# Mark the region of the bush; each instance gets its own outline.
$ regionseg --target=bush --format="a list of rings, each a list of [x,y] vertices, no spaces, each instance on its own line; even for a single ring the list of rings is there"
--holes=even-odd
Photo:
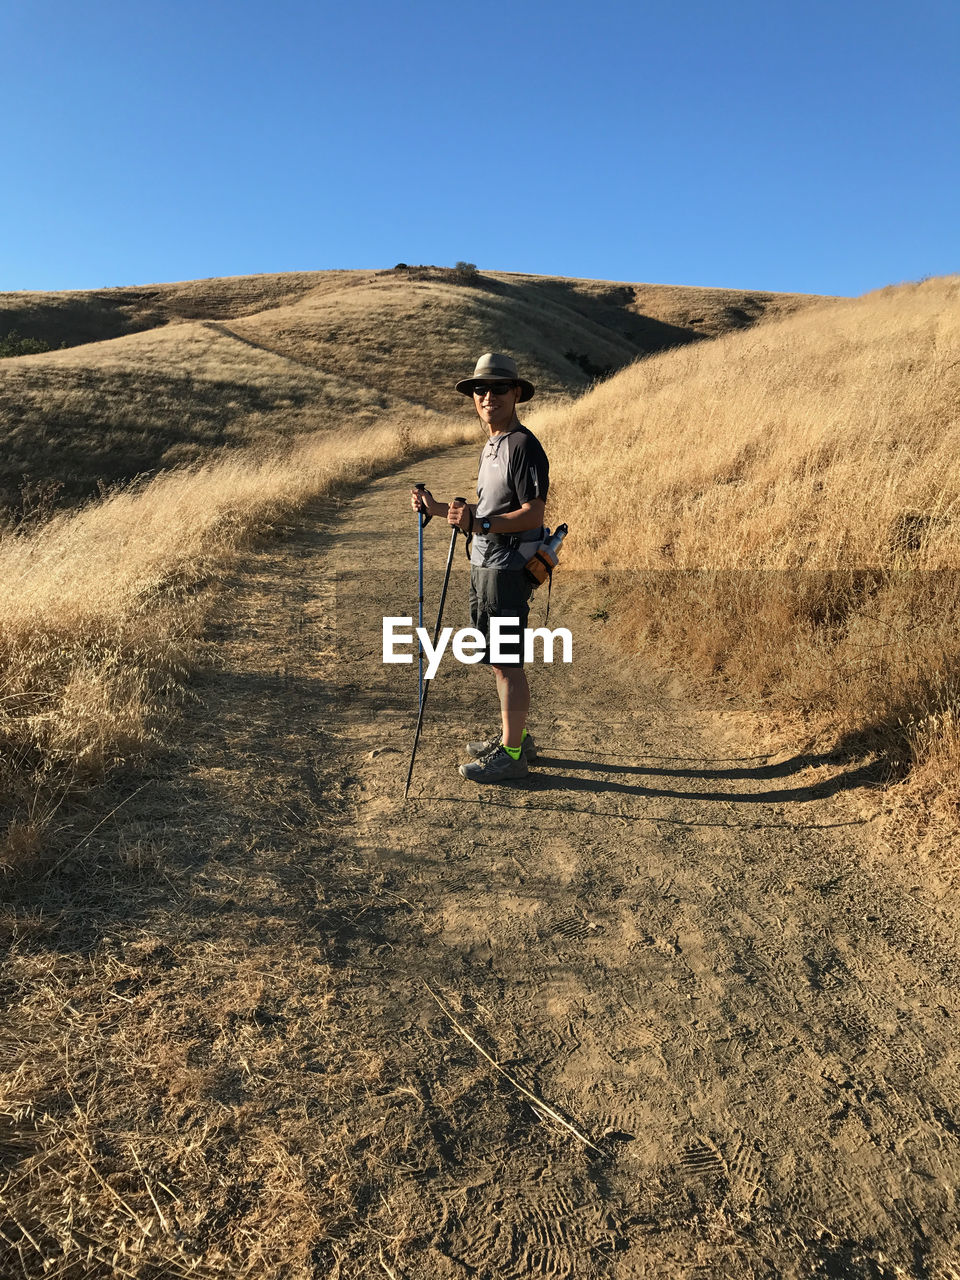
[[[43,353],[51,350],[50,344],[41,339],[20,336],[16,330],[11,330],[0,339],[0,358]]]
[[[579,353],[569,350],[564,353],[565,358],[578,367],[594,382],[600,381],[610,376],[613,371],[613,366],[596,364],[587,353]]]
[[[392,269],[396,272],[403,272],[409,281],[433,281],[478,287],[492,287],[494,282],[485,280],[480,274],[476,264],[459,260],[453,267],[449,267],[424,264],[408,264],[400,262]]]

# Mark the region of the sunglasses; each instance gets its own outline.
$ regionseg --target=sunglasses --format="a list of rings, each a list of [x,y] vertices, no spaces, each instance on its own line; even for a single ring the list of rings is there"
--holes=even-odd
[[[505,382],[475,382],[473,385],[473,394],[481,398],[488,392],[496,396],[503,396],[507,394],[515,388],[517,384],[513,382]]]

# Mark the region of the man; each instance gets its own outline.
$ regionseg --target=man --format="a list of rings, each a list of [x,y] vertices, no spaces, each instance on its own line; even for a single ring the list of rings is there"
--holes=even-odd
[[[491,783],[525,777],[536,750],[526,727],[530,701],[529,685],[523,667],[523,630],[527,624],[532,586],[523,569],[543,537],[543,518],[549,483],[548,458],[536,437],[518,420],[516,406],[533,398],[535,386],[519,376],[516,362],[507,355],[490,353],[480,356],[472,376],[458,382],[455,389],[471,398],[489,437],[480,458],[476,504],[442,503],[427,490],[412,490],[412,507],[442,517],[466,535],[472,534],[470,601],[471,623],[488,640],[483,661],[493,667],[501,709],[501,733],[488,741],[467,743],[473,762],[459,766],[461,775],[476,782]],[[490,662],[490,621],[494,618],[518,619],[519,650],[515,658],[500,657],[496,665]]]

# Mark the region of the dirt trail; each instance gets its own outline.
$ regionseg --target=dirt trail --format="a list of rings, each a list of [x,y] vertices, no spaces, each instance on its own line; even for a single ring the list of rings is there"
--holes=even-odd
[[[471,1276],[748,1274],[947,1275],[957,1242],[955,1191],[960,1165],[956,1040],[958,953],[955,921],[903,874],[871,853],[869,835],[846,791],[862,780],[822,761],[758,755],[715,715],[682,704],[656,676],[599,649],[598,624],[575,612],[575,592],[558,574],[551,622],[574,630],[574,663],[536,668],[532,720],[542,757],[527,782],[481,789],[456,774],[464,738],[497,727],[490,673],[448,661],[433,690],[409,802],[400,804],[415,692],[414,671],[379,663],[379,617],[412,610],[412,582],[381,570],[385,535],[404,548],[416,539],[398,502],[405,476],[383,480],[347,511],[325,565],[340,570],[338,636],[346,659],[338,723],[360,778],[352,793],[357,853],[415,907],[416,929],[391,929],[370,996],[370,1016],[419,1025],[437,1039],[410,1043],[410,1069],[430,1077],[447,1051],[468,1060],[472,1051],[430,998],[428,983],[473,1037],[602,1149],[591,1153],[515,1095],[508,1130],[482,1127],[422,1194],[459,1189],[434,1245]],[[469,488],[473,458],[469,450],[408,472],[445,496]],[[459,576],[446,621],[464,626],[465,568],[458,549]],[[448,536],[431,525],[433,565],[442,566]]]
[[[496,727],[490,672],[446,661],[432,689],[409,801],[400,799],[415,724],[416,668],[381,664],[381,618],[414,610],[416,542],[405,490],[424,478],[439,495],[467,492],[475,474],[475,449],[459,450],[374,483],[338,509],[314,510],[280,542],[252,555],[238,572],[213,639],[220,668],[202,677],[184,730],[189,777],[147,792],[127,821],[164,828],[168,845],[182,850],[150,895],[136,885],[115,919],[90,893],[85,925],[101,973],[106,950],[124,964],[120,1004],[103,1032],[135,1047],[137,1026],[183,1046],[167,1115],[178,1133],[198,1132],[203,1107],[232,1108],[229,1134],[218,1119],[217,1183],[199,1185],[194,1227],[183,1235],[237,1241],[266,1218],[279,1225],[272,1255],[279,1276],[520,1277],[960,1277],[959,948],[954,909],[874,846],[855,799],[863,778],[825,760],[759,756],[735,720],[683,701],[658,675],[601,649],[602,623],[588,617],[574,576],[557,575],[550,622],[574,630],[574,663],[536,668],[531,722],[542,757],[525,782],[479,789],[456,773],[464,740]],[[439,522],[428,527],[428,619],[432,622],[449,537]],[[446,622],[465,625],[467,568],[459,545]],[[184,1186],[197,1172],[182,1161],[163,1185]],[[569,1121],[588,1145],[530,1100],[530,1093]],[[128,1051],[149,1071],[152,1040]],[[119,1040],[100,1052],[103,1063],[119,1061]]]

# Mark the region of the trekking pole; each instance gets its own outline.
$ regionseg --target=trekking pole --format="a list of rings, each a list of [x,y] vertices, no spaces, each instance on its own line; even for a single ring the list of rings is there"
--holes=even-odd
[[[440,631],[445,600],[453,558],[457,535],[460,531],[455,525],[452,531],[438,611],[433,637],[433,647],[435,650]],[[407,797],[414,765],[415,758],[423,721],[426,699],[429,687],[429,681],[425,681],[420,699],[417,726],[404,792],[404,801]],[[455,498],[452,505],[457,504],[465,505],[465,499]]]
[[[424,583],[424,554],[423,531],[432,516],[422,509],[418,514],[418,626],[423,627]],[[419,668],[418,673],[418,703],[423,699],[423,649],[420,645],[418,655]],[[417,482],[414,487],[418,490],[425,490],[425,485],[421,482]]]

